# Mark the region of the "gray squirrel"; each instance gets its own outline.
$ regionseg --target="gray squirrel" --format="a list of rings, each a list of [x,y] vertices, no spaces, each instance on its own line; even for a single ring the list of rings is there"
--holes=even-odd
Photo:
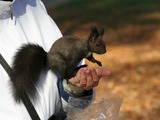
[[[75,76],[77,71],[78,71],[76,66],[78,65],[83,58],[85,58],[94,63],[96,63],[100,66],[102,66],[100,62],[93,57],[92,53],[103,54],[106,52],[106,47],[105,43],[102,39],[104,34],[104,28],[100,27],[101,28],[93,27],[92,27],[89,35],[87,39],[86,40],[82,40],[79,38],[72,36],[64,36],[59,39],[54,43],[49,51],[50,52],[45,52],[43,48],[40,46],[36,44],[26,44],[21,47],[16,53],[13,60],[13,66],[12,68],[14,72],[14,80],[11,80],[11,84],[13,91],[13,97],[15,98],[16,102],[20,102],[24,97],[25,99],[25,91],[31,98],[35,98],[36,94],[36,86],[38,85],[38,81],[42,70],[44,69],[48,70],[50,69],[59,74],[63,78],[68,80],[70,78]]]

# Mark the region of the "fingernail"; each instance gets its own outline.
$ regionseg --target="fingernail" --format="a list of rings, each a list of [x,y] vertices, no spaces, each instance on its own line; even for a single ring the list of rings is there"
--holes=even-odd
[[[107,70],[109,71],[106,71],[109,76],[111,73],[111,71]]]

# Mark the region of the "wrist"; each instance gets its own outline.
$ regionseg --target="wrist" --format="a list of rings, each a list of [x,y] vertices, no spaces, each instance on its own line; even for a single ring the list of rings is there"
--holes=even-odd
[[[60,95],[62,98],[63,99],[67,102],[70,96],[73,97],[77,98],[81,98],[87,96],[93,96],[94,93],[92,92],[94,92],[93,89],[89,90],[85,90],[82,88],[78,88],[80,87],[74,86],[77,88],[76,92],[71,92],[70,91],[71,88],[71,91],[73,91],[71,87],[68,87],[70,86],[70,82],[68,86],[68,82],[66,85],[65,82],[66,81],[67,83],[67,80],[61,79],[62,80],[58,80],[58,87]]]
[[[62,81],[63,88],[64,90],[65,91],[72,96],[77,97],[79,97],[83,95],[87,90],[84,89],[74,85],[70,83],[65,79]]]

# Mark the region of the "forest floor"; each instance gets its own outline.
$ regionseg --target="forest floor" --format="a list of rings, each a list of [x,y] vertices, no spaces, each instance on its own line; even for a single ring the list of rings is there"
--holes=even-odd
[[[78,1],[71,0],[70,2],[66,2],[63,4],[55,5],[47,9],[49,13],[55,21],[64,35],[68,34],[72,34],[78,37],[82,38],[86,38],[92,25],[102,25],[106,28],[106,32],[104,37],[107,47],[107,53],[103,55],[98,55],[94,54],[94,57],[102,62],[103,66],[104,67],[110,70],[112,74],[109,78],[102,78],[97,88],[97,96],[104,94],[111,93],[115,93],[119,95],[123,98],[123,102],[120,110],[118,120],[158,120],[160,117],[160,1],[158,0],[115,0],[101,0],[101,2],[94,0],[76,0]],[[91,63],[87,61],[87,65],[94,67],[99,67],[95,64]]]

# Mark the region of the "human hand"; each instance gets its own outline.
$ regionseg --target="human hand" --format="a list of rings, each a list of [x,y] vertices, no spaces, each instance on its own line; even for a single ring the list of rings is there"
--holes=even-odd
[[[108,70],[103,68],[94,68],[86,67],[82,67],[82,69],[81,67],[77,73],[77,75],[69,80],[68,82],[71,83],[71,84],[84,89],[87,90],[89,90],[97,86],[98,86],[100,78],[103,77],[107,77],[112,73]]]

